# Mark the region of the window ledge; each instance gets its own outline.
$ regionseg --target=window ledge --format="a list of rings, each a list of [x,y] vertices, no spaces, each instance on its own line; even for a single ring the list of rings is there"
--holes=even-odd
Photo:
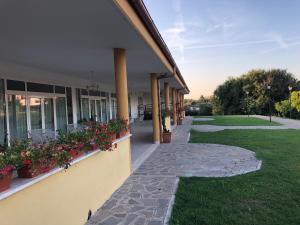
[[[41,181],[61,171],[66,170],[62,168],[55,168],[49,172],[30,179],[24,178],[16,178],[12,180],[12,183],[9,189],[0,193],[0,201],[7,198],[12,195],[16,193]],[[78,158],[71,162],[71,166],[76,164],[79,163],[79,162],[102,152],[101,150],[96,150],[92,152]],[[133,134],[129,134],[119,139],[118,139],[112,143],[112,145],[116,144],[125,140],[131,137],[132,135]]]

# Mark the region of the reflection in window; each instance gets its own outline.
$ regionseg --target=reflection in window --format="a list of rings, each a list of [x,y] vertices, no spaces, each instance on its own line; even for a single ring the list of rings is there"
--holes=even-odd
[[[101,107],[100,100],[96,100],[96,105],[97,111],[96,115],[97,113],[97,120],[98,122],[102,122],[101,117]]]
[[[81,113],[81,100],[80,89],[76,88],[76,102],[77,120],[80,121],[81,121],[82,118]]]
[[[27,138],[27,132],[26,107],[26,103],[25,96],[19,95],[8,95],[8,102],[9,120],[10,136],[12,141],[16,140],[17,139],[22,139]]]
[[[117,109],[116,100],[114,99],[111,100],[112,106],[111,105],[112,111],[112,119],[116,119],[116,115]]]
[[[102,99],[101,102],[101,110],[102,108],[101,112],[102,110],[101,118],[101,122],[107,122],[107,112],[106,99]]]
[[[6,118],[5,97],[5,93],[4,84],[3,80],[0,79],[0,146],[1,146],[5,145],[7,141],[6,138]]]
[[[89,119],[89,102],[88,98],[83,98],[81,99],[82,109],[82,120],[88,121]]]
[[[54,130],[54,114],[53,103],[53,99],[51,98],[45,98],[44,101],[44,105],[45,121],[45,129]]]
[[[91,115],[91,120],[95,121],[96,119],[96,113],[95,100],[90,100]]]
[[[73,113],[72,98],[72,89],[69,87],[66,88],[67,104],[67,110],[68,120],[68,124],[73,124]]]
[[[57,130],[63,131],[65,132],[67,128],[67,124],[66,109],[66,101],[64,97],[58,97],[56,100],[56,108],[57,126]]]
[[[31,97],[29,102],[30,110],[31,128],[31,130],[38,129],[42,129],[42,121],[41,104],[41,98],[35,98]]]

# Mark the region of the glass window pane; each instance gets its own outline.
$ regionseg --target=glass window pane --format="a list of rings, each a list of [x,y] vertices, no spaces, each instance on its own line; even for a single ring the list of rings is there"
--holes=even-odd
[[[63,131],[65,132],[67,128],[66,108],[66,101],[64,97],[58,97],[56,100],[56,108],[57,126],[57,130]]]
[[[89,100],[87,98],[83,98],[81,99],[82,107],[82,120],[88,121],[89,119]]]
[[[17,139],[22,139],[27,138],[27,128],[26,107],[26,101],[25,96],[19,95],[8,95],[8,102],[9,120],[10,136],[12,141],[16,140]]]
[[[41,98],[35,98],[31,97],[30,100],[29,104],[30,108],[30,112],[31,126],[31,130],[38,129],[42,129],[42,121],[41,104]]]
[[[65,87],[61,86],[55,86],[55,93],[64,94],[65,94]]]
[[[97,110],[96,109],[97,118],[98,123],[99,122],[103,121],[101,119],[101,107],[100,100],[96,100],[96,104]]]
[[[66,96],[67,98],[67,108],[68,120],[68,124],[73,124],[73,113],[72,98],[72,89],[69,87],[66,88],[67,92]]]
[[[107,100],[103,99],[101,101],[101,106],[102,110],[100,111],[102,111],[101,118],[101,122],[107,122],[107,110],[106,101]]]
[[[7,143],[6,136],[6,114],[5,101],[5,97],[4,82],[1,78],[0,81],[0,146],[2,146],[6,144]]]
[[[77,120],[80,121],[82,119],[81,114],[81,102],[80,89],[77,88],[76,91],[76,99],[77,115]]]
[[[52,93],[54,92],[53,85],[43,84],[37,83],[27,82],[27,91],[32,92],[39,92],[48,93]]]
[[[7,80],[7,88],[8,90],[12,90],[25,91],[25,82],[21,81],[9,80]]]
[[[91,120],[95,120],[96,118],[95,102],[95,100],[90,100],[90,104],[91,114]]]
[[[54,129],[54,114],[53,103],[53,99],[51,98],[45,98],[44,101],[44,105],[45,121],[45,129],[55,130]]]

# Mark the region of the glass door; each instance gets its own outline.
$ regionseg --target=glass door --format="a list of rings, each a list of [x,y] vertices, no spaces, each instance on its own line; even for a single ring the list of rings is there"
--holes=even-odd
[[[10,141],[14,141],[18,139],[23,139],[28,137],[27,134],[27,128],[26,99],[24,95],[18,95],[10,94],[12,95],[8,95],[8,107],[9,121]]]
[[[6,144],[7,143],[6,134],[6,115],[5,98],[5,92],[4,83],[2,79],[0,79],[0,146],[2,146]]]
[[[97,117],[96,112],[96,105],[95,100],[90,100],[90,120],[95,121]]]
[[[42,98],[30,97],[29,102],[30,116],[31,126],[31,130],[40,129],[42,129]]]
[[[88,121],[90,117],[89,114],[89,99],[87,98],[82,98],[81,100],[81,104],[82,110],[81,108],[82,116],[82,120],[84,121]]]
[[[97,115],[97,120],[98,122],[102,122],[101,111],[101,105],[100,100],[96,100],[96,105],[97,111],[96,109]]]
[[[66,106],[66,102],[65,97],[60,97],[56,98],[56,114],[57,126],[57,130],[59,130],[65,132],[67,129],[67,123]]]
[[[106,99],[101,99],[101,122],[105,123],[106,121],[107,123],[107,110]]]
[[[45,125],[45,129],[52,130],[54,130],[54,111],[53,98],[45,98],[44,101],[44,111]]]

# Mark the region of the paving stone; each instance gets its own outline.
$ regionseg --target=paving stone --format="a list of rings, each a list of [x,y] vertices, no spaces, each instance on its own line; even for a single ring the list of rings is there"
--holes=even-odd
[[[98,211],[93,216],[87,225],[95,224],[107,225],[111,224],[118,225],[130,224],[135,225],[162,225],[166,219],[167,212],[173,195],[175,194],[177,186],[178,176],[183,176],[187,177],[191,176],[212,177],[232,176],[258,170],[262,162],[256,159],[254,152],[241,148],[237,147],[212,144],[193,144],[187,143],[188,135],[191,128],[192,119],[185,119],[183,126],[178,126],[172,133],[172,143],[158,146],[157,148],[145,161],[124,183]]]

